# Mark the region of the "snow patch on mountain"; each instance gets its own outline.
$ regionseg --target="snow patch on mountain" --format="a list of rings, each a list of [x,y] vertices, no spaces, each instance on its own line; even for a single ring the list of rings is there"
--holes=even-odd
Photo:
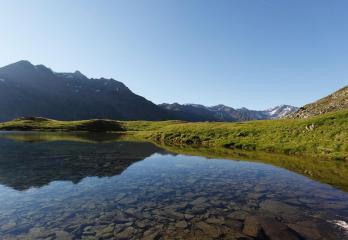
[[[282,118],[289,114],[298,110],[298,108],[293,106],[287,105],[281,105],[265,110],[265,114],[266,112],[270,117],[272,119]]]

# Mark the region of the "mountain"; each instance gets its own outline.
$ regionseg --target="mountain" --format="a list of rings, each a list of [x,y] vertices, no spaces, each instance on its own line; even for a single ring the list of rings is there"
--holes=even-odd
[[[282,118],[298,110],[300,108],[289,105],[281,105],[267,110],[264,112],[267,112],[271,119],[275,119]]]
[[[313,103],[309,104],[306,105],[298,109],[298,111],[288,115],[287,118],[306,118],[327,113],[341,110],[348,109],[348,86],[345,87],[333,93],[328,96],[321,99]]]
[[[287,105],[283,105],[270,109],[262,111],[258,111],[250,110],[245,108],[237,109],[223,105],[208,107],[196,104],[189,104],[181,105],[177,103],[171,104],[163,104],[157,105],[140,96],[135,94],[122,83],[113,79],[98,78],[100,79],[88,78],[80,72],[76,71],[71,73],[58,73],[43,65],[34,65],[27,61],[20,61],[0,68],[0,121],[6,121],[21,117],[36,117],[51,118],[59,120],[106,119],[129,120],[167,120],[204,121],[225,121],[229,122],[278,118],[283,116],[287,113],[297,109]]]
[[[297,108],[292,106],[286,105],[282,105],[269,109],[260,111],[254,110],[250,110],[246,108],[235,109],[224,105],[219,105],[208,107],[202,105],[194,104],[180,104],[176,103],[170,104],[165,103],[158,105],[165,110],[169,111],[175,118],[188,121],[221,121],[230,122],[241,121],[256,120],[275,119],[280,118],[284,116],[289,113],[293,112],[297,110]]]
[[[125,120],[163,120],[172,118],[169,113],[153,103],[142,97],[135,94],[122,83],[113,79],[92,79],[88,78],[78,71],[71,73],[57,73],[48,68],[43,65],[34,65],[27,61],[19,61],[19,62],[0,68],[0,121],[4,121],[25,116],[37,116],[62,120],[75,120],[99,118],[103,118]]]

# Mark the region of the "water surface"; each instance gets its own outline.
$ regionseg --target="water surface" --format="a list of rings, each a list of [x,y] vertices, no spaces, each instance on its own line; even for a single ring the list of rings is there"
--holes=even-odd
[[[116,137],[112,135],[49,135],[34,133],[2,133],[0,139],[0,239],[241,239],[348,239],[345,228],[348,221],[348,193],[290,171],[267,164],[235,160],[209,159],[203,157],[175,154],[148,143],[114,141]]]

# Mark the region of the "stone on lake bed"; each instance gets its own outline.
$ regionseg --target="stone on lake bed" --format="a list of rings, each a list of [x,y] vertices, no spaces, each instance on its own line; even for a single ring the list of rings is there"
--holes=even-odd
[[[266,200],[260,204],[260,209],[273,214],[276,216],[279,216],[292,221],[300,219],[303,215],[299,208],[282,202],[274,200]]]
[[[190,202],[191,205],[199,205],[204,203],[208,200],[207,199],[203,197],[200,197]]]
[[[2,225],[0,228],[2,231],[7,231],[11,229],[16,227],[18,225],[13,221]]]
[[[284,224],[278,221],[268,218],[267,220],[263,220],[261,225],[262,225],[263,232],[264,230],[266,236],[271,240],[301,240],[301,237],[294,231],[289,228]]]
[[[218,229],[213,226],[202,221],[203,222],[199,222],[195,224],[196,227],[202,231],[207,235],[211,236],[212,237],[218,237],[220,234]]]
[[[131,204],[138,202],[137,201],[137,199],[132,197],[127,197],[125,198],[121,198],[123,199],[119,200],[119,203],[124,204],[128,204],[126,205]]]
[[[194,219],[194,215],[188,214],[184,214],[185,219],[187,220],[191,220],[193,217]]]
[[[243,233],[244,234],[253,237],[257,237],[261,229],[261,226],[259,220],[256,216],[249,216],[247,217],[246,218],[244,222]]]
[[[115,225],[113,224],[110,225],[104,228],[100,231],[97,232],[97,235],[104,235],[109,233],[113,233],[114,229],[115,229]]]
[[[140,228],[144,228],[151,223],[144,220],[139,220],[141,221],[137,221],[135,224],[136,226]]]
[[[252,192],[248,194],[248,198],[251,199],[259,199],[265,194],[260,193],[256,193]]]
[[[172,209],[164,209],[166,210],[162,213],[167,217],[173,219],[179,220],[184,219],[184,214],[176,211]]]
[[[207,219],[206,222],[210,224],[220,224],[220,225],[224,223],[225,221],[223,217],[211,217]]]
[[[245,220],[246,217],[249,213],[245,211],[241,210],[236,210],[238,211],[235,211],[228,215],[229,218],[240,220]]]
[[[153,240],[157,239],[160,235],[159,231],[156,229],[150,229],[146,231],[145,231],[143,235],[143,238],[141,239],[146,240]]]
[[[299,223],[289,224],[288,225],[289,227],[307,239],[311,239],[316,240],[322,239],[322,237],[318,229],[318,226],[311,222],[297,222]]]
[[[57,231],[55,232],[56,238],[56,240],[71,240],[73,239],[71,235],[70,234],[66,232],[61,230],[62,231]]]
[[[116,211],[115,215],[114,216],[115,222],[118,223],[124,223],[129,221],[129,220],[124,213],[120,211]]]
[[[191,209],[191,213],[195,215],[204,214],[206,212],[206,208],[202,206],[195,206]]]
[[[177,210],[181,210],[186,208],[188,204],[189,203],[182,202],[184,203],[175,204],[170,207],[174,209]]]
[[[116,239],[120,239],[124,240],[122,239],[126,240],[132,238],[135,231],[136,230],[132,227],[127,227],[127,228],[120,232],[116,234],[115,235]]]
[[[266,239],[275,240],[298,240],[302,239],[299,234],[294,231],[284,224],[270,217],[267,217],[255,215],[256,216],[248,216],[245,220],[243,230],[243,234],[253,237],[257,238],[264,235],[268,238]]]
[[[175,227],[180,228],[187,228],[188,225],[186,221],[181,221],[177,223],[176,222]]]

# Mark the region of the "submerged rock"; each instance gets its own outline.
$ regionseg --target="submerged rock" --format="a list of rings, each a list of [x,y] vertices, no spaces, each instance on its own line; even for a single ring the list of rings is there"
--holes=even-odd
[[[196,227],[201,230],[206,234],[209,236],[213,237],[215,238],[219,236],[220,234],[217,228],[215,228],[215,227],[204,222],[199,222],[195,224]]]
[[[252,237],[259,238],[265,237],[270,240],[301,240],[301,236],[291,229],[286,225],[270,217],[260,216],[256,215],[254,216],[248,216],[245,220],[243,229],[243,233],[247,235]]]
[[[68,233],[64,231],[59,230],[61,231],[57,231],[55,232],[56,238],[56,240],[71,240],[73,239],[71,235]]]
[[[300,236],[294,231],[289,228],[284,224],[280,222],[270,218],[263,218],[261,222],[262,229],[267,237],[271,240],[301,240]]]
[[[257,237],[258,236],[261,229],[261,227],[260,220],[255,216],[249,216],[244,220],[243,234],[253,237]]]
[[[127,240],[132,238],[135,231],[136,230],[132,227],[129,227],[124,230],[120,232],[115,235],[116,238],[122,240]]]
[[[322,237],[316,225],[317,224],[315,224],[311,222],[297,222],[299,223],[289,224],[288,225],[289,227],[298,233],[302,236],[307,239],[316,240],[322,239]]]
[[[145,231],[143,235],[143,238],[141,239],[146,240],[152,240],[159,239],[157,238],[161,235],[160,234],[157,229],[150,229],[146,231]]]
[[[200,205],[206,202],[207,200],[207,199],[203,197],[200,197],[194,200],[189,204],[193,205]]]
[[[300,219],[303,215],[299,208],[290,205],[279,201],[273,200],[266,200],[260,204],[260,209],[276,216],[279,216],[290,221],[295,221]]]
[[[187,228],[188,225],[186,221],[179,221],[181,222],[176,223],[175,227],[178,228]]]

